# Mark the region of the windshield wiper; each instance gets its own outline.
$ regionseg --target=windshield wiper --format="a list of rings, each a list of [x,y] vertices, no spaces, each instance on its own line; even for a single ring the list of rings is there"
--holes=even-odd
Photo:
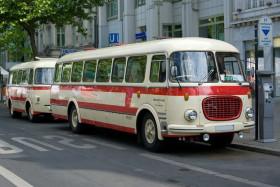
[[[214,71],[213,69],[211,70],[210,70],[206,76],[202,78],[201,83],[200,81],[199,85],[202,85],[209,77]]]
[[[178,84],[179,84],[180,89],[181,91],[181,87],[180,82],[177,76],[175,78]]]

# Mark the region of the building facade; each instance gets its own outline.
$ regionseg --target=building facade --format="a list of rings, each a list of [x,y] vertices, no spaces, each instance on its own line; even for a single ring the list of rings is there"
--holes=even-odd
[[[38,51],[41,56],[47,56],[58,57],[68,53],[88,49],[101,48],[128,43],[132,43],[148,41],[168,37],[206,37],[225,41],[232,44],[239,49],[243,66],[249,80],[253,82],[254,78],[252,73],[255,68],[254,62],[255,62],[254,56],[255,52],[254,45],[254,23],[263,16],[267,16],[271,18],[273,22],[273,47],[259,48],[258,54],[259,66],[259,70],[270,70],[275,72],[274,84],[275,86],[275,95],[280,97],[280,0],[106,0],[105,6],[97,8],[97,14],[92,21],[82,20],[83,27],[87,29],[87,35],[78,34],[76,27],[66,26],[62,28],[58,28],[53,25],[42,25],[38,31],[37,43]]]
[[[232,44],[238,48],[241,54],[242,59],[244,62],[248,78],[253,80],[251,75],[255,67],[255,41],[254,43],[255,35],[255,21],[257,21],[263,16],[267,16],[272,19],[273,25],[272,35],[273,37],[273,47],[259,47],[258,52],[258,69],[261,70],[273,71],[275,73],[274,80],[274,84],[275,96],[280,97],[280,0],[235,0],[234,3],[233,19],[229,26],[232,27],[233,39]]]

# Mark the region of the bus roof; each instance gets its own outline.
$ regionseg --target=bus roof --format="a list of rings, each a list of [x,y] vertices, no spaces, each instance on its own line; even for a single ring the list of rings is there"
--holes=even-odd
[[[43,67],[50,68],[55,67],[56,61],[59,59],[53,58],[39,58],[41,59],[37,61],[33,61],[21,63],[17,64],[10,68],[10,72],[11,71],[22,69],[37,68],[39,68]]]
[[[95,59],[118,57],[132,55],[145,54],[152,53],[167,52],[169,56],[173,51],[203,51],[226,52],[233,52],[238,53],[238,51],[235,47],[230,44],[223,41],[206,38],[192,37],[187,38],[176,38],[160,40],[157,40],[140,43],[131,44],[114,47],[109,47],[96,50],[86,51],[79,52],[66,55],[59,59],[57,62],[62,62],[81,61]]]

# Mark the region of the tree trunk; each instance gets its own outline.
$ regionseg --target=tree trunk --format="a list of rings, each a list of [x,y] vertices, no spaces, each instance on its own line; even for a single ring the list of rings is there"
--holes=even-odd
[[[35,41],[35,28],[34,27],[30,28],[30,29],[28,33],[30,38],[31,49],[32,47],[33,58],[35,61],[35,57],[39,56],[38,55],[37,47]]]
[[[38,55],[37,47],[35,41],[35,23],[31,22],[27,23],[29,24],[22,24],[23,27],[25,31],[27,31],[28,34],[30,38],[30,43],[32,51],[33,58],[35,61],[35,57],[39,56]]]

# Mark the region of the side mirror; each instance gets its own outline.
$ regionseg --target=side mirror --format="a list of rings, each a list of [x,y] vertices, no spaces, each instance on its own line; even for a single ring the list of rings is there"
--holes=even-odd
[[[171,69],[171,76],[173,77],[177,77],[177,72],[178,70],[177,66],[172,66]]]

